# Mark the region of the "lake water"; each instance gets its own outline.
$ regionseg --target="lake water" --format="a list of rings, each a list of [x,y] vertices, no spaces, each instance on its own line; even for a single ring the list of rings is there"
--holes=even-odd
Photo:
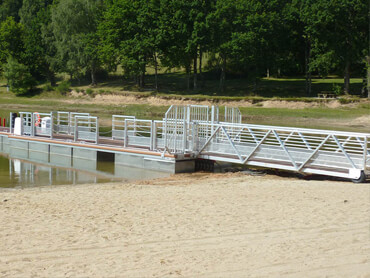
[[[110,162],[102,161],[98,162],[96,169],[79,170],[71,168],[57,167],[46,164],[42,164],[20,159],[10,157],[6,154],[0,152],[0,187],[5,188],[9,188],[42,186],[91,183],[118,182],[127,182],[136,180],[151,179],[169,176],[169,173],[154,171],[123,166],[115,167],[114,162]]]

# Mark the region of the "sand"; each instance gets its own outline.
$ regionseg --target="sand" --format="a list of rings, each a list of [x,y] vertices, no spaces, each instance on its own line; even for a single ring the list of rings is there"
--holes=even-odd
[[[355,184],[337,181],[311,181],[273,176],[250,176],[239,173],[217,174],[195,173],[146,182],[126,184],[115,183],[0,190],[0,277],[370,277],[370,184]]]

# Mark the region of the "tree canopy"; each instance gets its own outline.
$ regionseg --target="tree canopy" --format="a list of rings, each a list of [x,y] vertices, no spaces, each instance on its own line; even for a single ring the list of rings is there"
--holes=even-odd
[[[363,0],[157,0],[4,0],[0,4],[0,73],[4,74],[4,68],[22,67],[23,72],[27,72],[38,82],[48,80],[55,86],[55,74],[66,73],[76,80],[89,79],[93,86],[99,81],[97,75],[98,71],[114,72],[118,66],[122,68],[126,77],[135,78],[139,87],[144,87],[148,66],[155,67],[155,89],[158,85],[157,68],[182,69],[186,72],[186,87],[190,90],[200,90],[203,83],[205,70],[220,81],[220,90],[224,91],[228,74],[252,79],[257,87],[258,80],[266,75],[289,76],[306,75],[307,85],[307,95],[311,95],[310,84],[312,75],[326,76],[333,74],[344,76],[344,93],[351,93],[350,76],[365,76],[370,76],[369,15],[370,4]]]

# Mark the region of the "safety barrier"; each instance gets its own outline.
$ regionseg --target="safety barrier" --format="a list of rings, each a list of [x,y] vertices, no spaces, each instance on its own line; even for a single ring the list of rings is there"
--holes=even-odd
[[[53,136],[53,124],[52,126],[53,120],[53,113],[38,113],[36,112],[31,115],[33,116],[34,128],[33,136],[46,136],[52,138]]]
[[[360,177],[361,173],[370,167],[369,156],[370,158],[369,134],[295,128],[290,128],[241,124],[216,124],[198,123],[203,129],[214,130],[210,136],[198,137],[198,157],[243,164],[281,169],[305,173],[320,174],[356,179]]]
[[[55,131],[58,134],[74,135],[75,123],[75,117],[78,116],[90,116],[90,114],[88,113],[67,112],[64,111],[57,111],[56,114],[56,121],[54,125]]]
[[[123,140],[125,137],[125,130],[126,126],[125,123],[125,119],[135,119],[135,116],[116,115],[112,115],[112,139],[119,140]]]
[[[91,141],[97,144],[99,139],[99,128],[98,119],[97,117],[89,116],[74,116],[73,119],[75,126],[73,133],[74,135],[74,141]]]

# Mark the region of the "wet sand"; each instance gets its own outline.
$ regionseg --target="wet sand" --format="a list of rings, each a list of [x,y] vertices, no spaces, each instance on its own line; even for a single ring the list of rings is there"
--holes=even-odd
[[[0,190],[0,277],[7,277],[325,277],[370,277],[370,184],[354,184],[350,182],[326,181],[310,181],[268,175],[261,177],[238,174],[216,174],[194,173],[151,181],[126,184],[115,183]]]

